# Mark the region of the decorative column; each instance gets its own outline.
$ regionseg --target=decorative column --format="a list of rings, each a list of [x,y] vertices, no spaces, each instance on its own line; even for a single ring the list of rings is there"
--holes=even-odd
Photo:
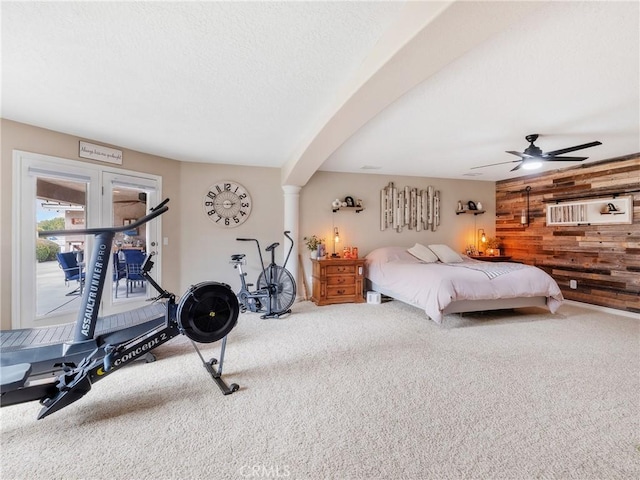
[[[289,270],[296,282],[297,289],[296,296],[299,297],[300,285],[298,274],[298,257],[299,249],[297,243],[299,236],[299,193],[302,187],[293,185],[283,185],[282,187],[284,194],[284,231],[290,231],[291,236],[296,243],[285,268]],[[285,245],[283,252],[286,258],[289,243],[285,236],[283,239],[283,245]]]

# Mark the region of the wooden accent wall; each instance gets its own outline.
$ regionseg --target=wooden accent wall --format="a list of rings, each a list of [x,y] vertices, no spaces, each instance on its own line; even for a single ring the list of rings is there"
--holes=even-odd
[[[617,309],[640,313],[640,153],[623,158],[589,164],[508,180],[496,182],[496,235],[501,241],[506,255],[512,256],[514,260],[540,267],[553,277],[561,287],[564,298]],[[616,194],[633,194],[633,224],[621,225],[546,226],[546,205],[562,200],[611,195]],[[530,185],[530,225],[525,228],[520,225],[521,211],[526,208],[526,196],[524,189]],[[577,281],[577,289],[569,289],[569,282],[573,279]]]

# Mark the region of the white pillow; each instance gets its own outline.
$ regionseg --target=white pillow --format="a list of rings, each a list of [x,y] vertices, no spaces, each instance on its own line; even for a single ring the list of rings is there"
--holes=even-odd
[[[441,262],[446,263],[459,263],[464,261],[462,257],[449,247],[447,245],[439,244],[435,244],[433,245],[429,245],[429,249],[436,255]]]
[[[374,263],[379,264],[383,264],[391,261],[398,260],[412,261],[415,258],[408,254],[405,247],[380,247],[367,254],[365,257],[368,263],[372,264]]]
[[[426,263],[433,263],[438,261],[438,257],[427,247],[418,243],[415,244],[415,245],[407,250],[412,255]]]

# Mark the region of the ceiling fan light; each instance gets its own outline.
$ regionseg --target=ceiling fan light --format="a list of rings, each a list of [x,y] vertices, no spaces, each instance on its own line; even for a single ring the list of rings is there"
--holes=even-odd
[[[532,170],[540,168],[542,165],[542,161],[533,160],[531,161],[525,161],[522,166],[522,168],[528,170]]]

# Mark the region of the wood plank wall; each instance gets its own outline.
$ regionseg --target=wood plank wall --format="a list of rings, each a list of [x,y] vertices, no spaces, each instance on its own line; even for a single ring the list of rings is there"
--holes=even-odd
[[[508,180],[496,182],[496,236],[501,240],[505,255],[511,255],[513,260],[537,266],[549,273],[558,283],[567,299],[623,310],[640,313],[640,191],[640,153],[618,159],[594,163]],[[546,206],[562,199],[574,199],[619,193],[633,192],[633,225],[546,226]],[[522,210],[526,208],[526,195],[523,191],[530,185],[530,225],[525,228],[520,225]],[[577,280],[577,289],[569,289],[569,283],[572,279]]]

